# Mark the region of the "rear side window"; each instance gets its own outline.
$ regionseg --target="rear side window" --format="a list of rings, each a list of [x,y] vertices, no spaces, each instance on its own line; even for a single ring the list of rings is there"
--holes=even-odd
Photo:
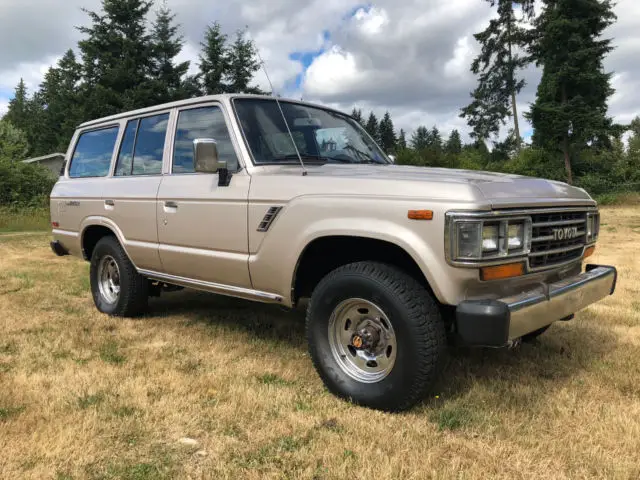
[[[199,138],[210,138],[216,140],[219,159],[227,162],[227,168],[235,172],[238,168],[238,161],[223,112],[216,106],[209,106],[180,111],[177,124],[173,158],[173,173],[189,173],[194,172],[193,157],[193,140]]]
[[[115,174],[116,176],[135,175],[156,175],[161,174],[164,147],[169,114],[164,114],[128,121],[119,154]]]
[[[77,142],[71,161],[69,172],[69,177],[100,177],[108,175],[112,156],[118,134],[119,126],[114,126],[108,128],[85,132],[81,134]]]

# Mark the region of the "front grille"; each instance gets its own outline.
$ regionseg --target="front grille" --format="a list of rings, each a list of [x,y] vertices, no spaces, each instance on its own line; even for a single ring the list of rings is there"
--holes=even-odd
[[[552,267],[581,257],[586,240],[586,212],[560,212],[548,212],[532,215],[532,239],[531,252],[529,256],[529,265],[532,270]],[[564,232],[557,235],[553,233],[558,229],[570,229],[571,233],[567,234],[572,238],[562,238],[567,236]],[[575,226],[577,233],[573,236]]]

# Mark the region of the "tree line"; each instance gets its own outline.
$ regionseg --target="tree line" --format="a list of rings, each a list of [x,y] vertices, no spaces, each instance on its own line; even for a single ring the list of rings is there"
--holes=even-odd
[[[477,78],[477,86],[470,94],[471,102],[461,109],[460,116],[468,121],[472,143],[461,145],[459,132],[454,130],[444,143],[437,127],[416,126],[409,142],[405,141],[405,133],[401,130],[397,136],[393,132],[393,123],[388,113],[379,123],[372,112],[366,122],[357,108],[351,113],[385,149],[396,154],[398,163],[417,165],[491,170],[545,177],[577,184],[599,194],[626,187],[640,191],[640,116],[629,125],[617,125],[608,114],[607,101],[614,92],[611,83],[612,73],[604,71],[603,60],[612,49],[611,40],[602,37],[605,30],[616,21],[612,0],[543,0],[541,12],[534,11],[534,0],[483,0],[496,10],[496,15],[482,32],[474,35],[481,48],[469,69]],[[542,69],[542,77],[537,89],[536,98],[524,115],[531,123],[533,131],[529,144],[523,140],[518,115],[517,98],[526,84],[521,71],[533,64]],[[622,139],[624,132],[629,132],[628,144],[624,145]]]
[[[204,95],[232,92],[261,93],[260,89],[252,84],[252,78],[260,66],[256,49],[245,30],[240,30],[230,39],[216,22],[207,27],[200,45],[196,74],[189,75],[190,62],[176,60],[185,44],[175,20],[175,16],[164,3],[158,10],[151,25],[147,26],[147,19],[154,4],[152,0],[103,0],[100,12],[84,10],[90,21],[88,26],[78,27],[83,37],[77,44],[78,58],[73,49],[69,49],[55,66],[49,68],[40,87],[30,95],[22,79],[15,90],[15,94],[3,119],[25,133],[28,145],[27,154],[34,156],[65,150],[77,125],[87,120],[147,106]]]
[[[611,41],[601,35],[616,20],[611,0],[542,0],[542,9],[536,13],[533,0],[475,0],[488,2],[497,14],[482,32],[475,34],[481,50],[469,68],[478,79],[468,104],[459,111],[468,124],[472,142],[463,144],[459,130],[442,134],[437,126],[417,125],[408,131],[396,130],[389,111],[380,119],[371,111],[366,117],[358,107],[350,113],[399,164],[499,171],[569,181],[598,194],[627,185],[640,188],[640,118],[628,125],[616,125],[607,113],[607,102],[613,93],[610,72],[604,72],[603,61],[612,48]],[[12,137],[12,159],[64,151],[77,125],[90,119],[146,106],[203,95],[232,92],[263,93],[251,82],[260,65],[256,48],[243,29],[228,37],[217,22],[208,26],[203,34],[195,70],[177,59],[185,43],[172,11],[162,4],[150,26],[147,22],[154,0],[102,0],[101,11],[87,11],[88,26],[79,27],[82,37],[75,51],[71,48],[47,72],[40,87],[30,93],[21,79],[5,116],[0,122],[0,139]],[[524,113],[534,129],[529,143],[524,141],[518,119],[517,97],[525,86],[522,71],[533,63],[543,70],[535,100]],[[628,130],[630,137],[626,146],[621,137]]]

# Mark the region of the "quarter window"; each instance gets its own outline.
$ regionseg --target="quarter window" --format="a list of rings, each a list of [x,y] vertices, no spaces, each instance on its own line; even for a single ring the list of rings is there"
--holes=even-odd
[[[69,172],[69,177],[100,177],[108,175],[119,128],[118,126],[111,127],[82,133],[79,137],[72,157]]]
[[[156,175],[161,174],[165,140],[169,114],[164,114],[128,121],[120,150],[115,175],[119,176],[128,175]]]
[[[199,138],[210,138],[216,140],[219,159],[227,162],[227,168],[232,171],[238,170],[238,161],[224,116],[220,108],[216,106],[210,106],[180,111],[178,119],[173,156],[173,173],[189,173],[194,172],[193,157],[193,140]]]

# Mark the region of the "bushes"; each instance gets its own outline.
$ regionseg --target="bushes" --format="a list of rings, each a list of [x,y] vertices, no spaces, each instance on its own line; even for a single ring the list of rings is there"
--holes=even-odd
[[[47,206],[48,202],[48,198],[51,191],[56,180],[52,177],[48,169],[39,165],[25,164],[21,162],[13,162],[5,158],[0,158],[0,206],[27,207]]]

